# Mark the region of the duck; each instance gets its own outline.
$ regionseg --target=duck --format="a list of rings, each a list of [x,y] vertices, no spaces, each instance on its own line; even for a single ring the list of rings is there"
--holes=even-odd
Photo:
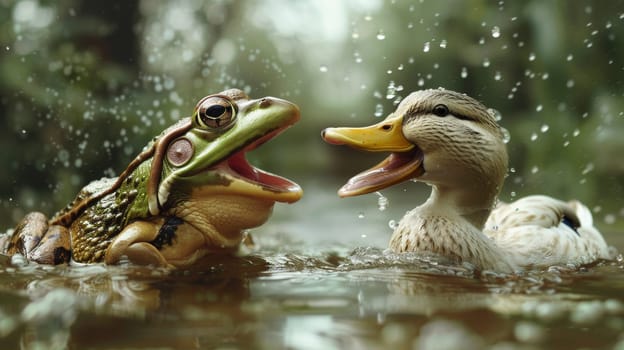
[[[373,167],[352,177],[338,191],[339,197],[351,197],[379,191],[390,186],[407,181],[423,182],[431,187],[431,194],[424,203],[407,212],[395,228],[388,247],[396,253],[409,252],[432,254],[460,263],[468,262],[477,269],[505,273],[516,273],[528,269],[546,268],[554,265],[581,266],[603,259],[613,259],[613,252],[601,234],[593,225],[592,215],[588,208],[577,200],[565,201],[542,195],[532,195],[504,204],[498,197],[508,172],[507,133],[497,122],[497,112],[468,95],[443,88],[413,91],[382,121],[367,127],[331,127],[322,131],[322,137],[328,144],[343,145],[370,152],[388,152],[389,156]]]

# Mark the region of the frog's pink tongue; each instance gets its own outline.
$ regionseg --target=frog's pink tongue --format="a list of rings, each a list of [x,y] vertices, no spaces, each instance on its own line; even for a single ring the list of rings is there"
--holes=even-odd
[[[299,185],[285,178],[262,170],[252,166],[247,160],[245,156],[245,152],[241,151],[230,157],[227,162],[230,169],[241,177],[246,179],[252,183],[256,183],[268,190],[279,193],[284,192],[291,192],[302,191]]]
[[[415,177],[422,175],[425,170],[422,163],[423,159],[423,154],[420,149],[416,148],[411,151],[405,152],[395,152],[375,166],[351,178],[338,192],[339,197],[346,197],[360,195],[376,191]]]

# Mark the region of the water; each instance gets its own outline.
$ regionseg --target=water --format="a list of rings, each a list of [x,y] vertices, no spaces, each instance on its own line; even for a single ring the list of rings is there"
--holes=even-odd
[[[203,348],[279,349],[412,348],[424,349],[539,348],[557,349],[580,348],[616,348],[624,346],[624,261],[603,262],[576,270],[558,267],[512,276],[477,272],[470,265],[454,266],[438,258],[406,254],[397,255],[384,250],[391,232],[387,221],[396,219],[426,196],[422,185],[408,183],[382,193],[390,199],[384,211],[379,210],[376,195],[339,200],[334,194],[332,185],[320,181],[303,185],[308,190],[302,202],[290,206],[278,205],[270,222],[251,232],[257,245],[242,257],[212,257],[187,270],[170,270],[131,266],[48,267],[22,264],[18,259],[3,258],[0,263],[0,342],[3,348],[18,348],[21,343],[27,348],[80,348],[101,349],[134,348],[184,349]],[[618,234],[607,234],[607,240],[622,250],[624,240]],[[410,196],[401,195],[408,186]]]

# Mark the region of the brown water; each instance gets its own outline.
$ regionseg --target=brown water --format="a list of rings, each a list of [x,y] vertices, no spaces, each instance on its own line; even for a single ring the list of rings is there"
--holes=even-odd
[[[383,250],[390,233],[388,223],[415,204],[390,192],[386,210],[379,210],[378,196],[373,195],[341,202],[320,187],[311,184],[304,200],[295,206],[278,206],[271,222],[253,232],[257,247],[246,256],[206,259],[192,269],[172,271],[132,266],[45,267],[25,264],[19,259],[2,258],[0,264],[0,348],[143,349],[198,349],[211,348],[234,349],[355,349],[360,348],[407,349],[566,349],[579,348],[624,349],[624,260],[604,262],[578,269],[558,267],[511,276],[475,272],[470,266],[450,266],[439,260],[410,254],[396,255]],[[621,251],[624,244],[623,235],[607,234],[607,240]]]

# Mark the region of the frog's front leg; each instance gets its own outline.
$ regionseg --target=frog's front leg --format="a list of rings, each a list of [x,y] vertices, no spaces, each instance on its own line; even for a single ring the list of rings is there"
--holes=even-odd
[[[19,253],[26,257],[29,261],[33,261],[42,264],[51,264],[55,265],[69,262],[71,255],[71,240],[69,231],[66,227],[58,225],[49,225],[45,215],[38,212],[33,212],[26,215],[22,221],[18,224],[8,245],[6,252],[9,255]]]
[[[121,257],[125,256],[132,262],[141,265],[170,266],[165,258],[154,245],[150,243],[157,238],[160,230],[164,223],[164,219],[160,218],[153,221],[135,221],[127,226],[117,235],[108,248],[105,255],[105,262],[108,264],[115,264],[119,262]]]

